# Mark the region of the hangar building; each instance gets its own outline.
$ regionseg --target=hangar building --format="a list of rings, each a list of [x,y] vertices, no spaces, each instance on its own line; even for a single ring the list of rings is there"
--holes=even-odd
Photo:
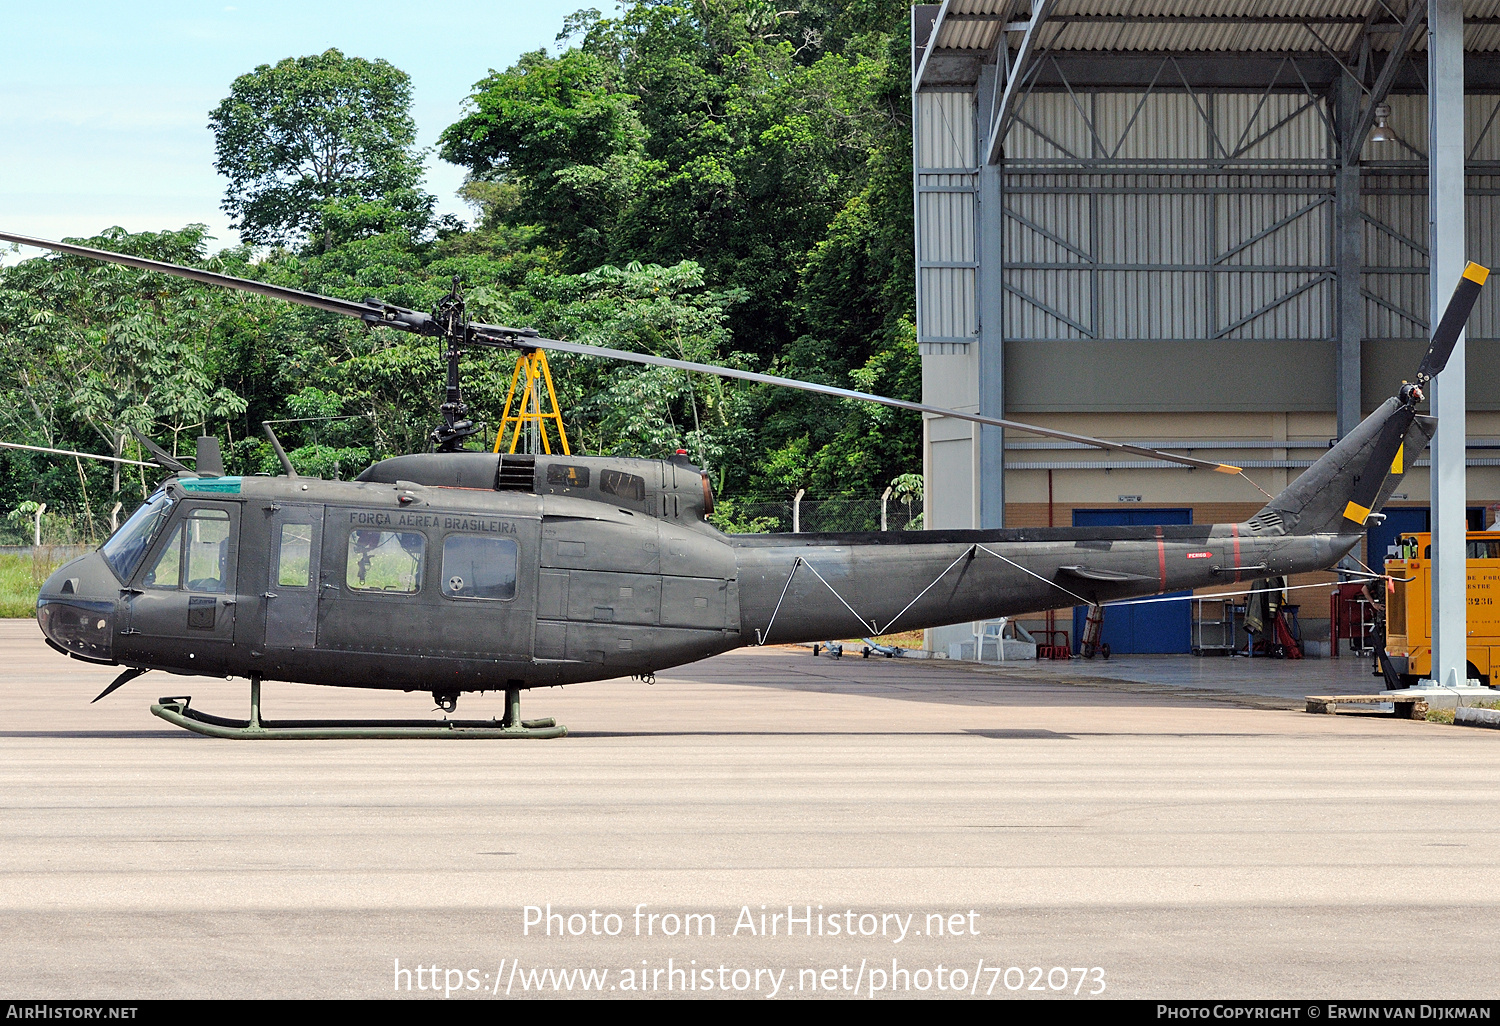
[[[912,65],[918,331],[924,402],[1192,453],[1244,466],[1254,483],[938,417],[924,423],[927,526],[943,528],[1244,520],[1283,487],[1415,371],[1426,345],[1429,312],[1429,95],[1459,99],[1443,108],[1461,116],[1463,203],[1441,221],[1463,236],[1462,255],[1493,268],[1500,258],[1500,0],[947,0],[913,8]],[[1467,348],[1467,498],[1471,523],[1490,523],[1484,509],[1500,497],[1500,288],[1485,289],[1469,326]],[[1385,531],[1426,529],[1429,461],[1423,458],[1401,487]],[[1439,88],[1429,89],[1429,5],[1453,39],[1461,16],[1462,59],[1439,64]],[[1310,589],[1304,625],[1315,638],[1327,595]],[[1371,556],[1384,557],[1384,534],[1370,539]],[[1445,303],[1459,272],[1437,289]],[[943,630],[967,638],[968,625]]]

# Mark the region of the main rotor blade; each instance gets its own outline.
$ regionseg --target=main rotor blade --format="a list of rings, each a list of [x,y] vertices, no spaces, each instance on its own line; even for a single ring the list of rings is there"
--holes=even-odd
[[[371,300],[359,302],[322,295],[199,269],[69,243],[57,242],[4,232],[0,232],[0,240],[108,262],[189,279],[206,284],[221,286],[358,318],[372,325],[379,325],[426,335],[441,335],[442,329],[429,314]],[[537,333],[533,329],[495,328],[497,332],[523,338]]]
[[[910,411],[930,414],[1032,433],[1100,448],[1128,453],[1146,458],[1232,474],[1241,473],[1240,467],[1125,443],[1115,442],[1010,420],[969,413],[832,386],[730,368],[536,337],[527,340],[526,345],[549,350],[580,355],[604,357],[640,364],[690,371],[789,388],[847,399],[862,400]],[[481,339],[488,326],[476,324],[471,326]],[[506,344],[497,340],[489,344]]]
[[[1425,390],[1429,382],[1445,368],[1489,273],[1488,269],[1471,261],[1466,267],[1447,307],[1434,332],[1428,349],[1416,376],[1416,383]]]
[[[4,448],[34,451],[53,454],[70,455],[104,461],[135,465],[146,467],[158,467],[157,463],[105,456],[83,452],[4,442],[0,442],[0,448]]]
[[[466,342],[504,348],[532,347],[696,372],[784,387],[842,398],[866,401],[915,412],[926,413],[1030,433],[1152,459],[1231,474],[1243,472],[1236,466],[1027,424],[782,377],[717,366],[541,338],[535,330],[472,323]],[[71,244],[0,232],[0,240],[91,258],[249,292],[360,318],[368,323],[429,335],[441,335],[441,327],[430,315],[370,300],[360,303],[162,262]]]
[[[0,240],[123,265],[143,270],[167,274],[280,299],[329,311],[363,318],[373,309],[367,304],[328,297],[227,275],[89,247],[0,232]]]

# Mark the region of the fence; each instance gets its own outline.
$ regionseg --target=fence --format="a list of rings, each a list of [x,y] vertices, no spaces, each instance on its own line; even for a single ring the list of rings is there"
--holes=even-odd
[[[811,500],[803,498],[797,516],[803,533],[879,531],[881,527],[881,498],[875,497],[840,497]],[[792,532],[794,522],[794,502],[790,499],[776,500],[748,497],[723,501],[722,509],[728,515],[720,520],[728,530],[744,533]],[[909,504],[892,500],[886,503],[886,526],[889,531],[920,530],[922,526],[922,508],[920,500]]]

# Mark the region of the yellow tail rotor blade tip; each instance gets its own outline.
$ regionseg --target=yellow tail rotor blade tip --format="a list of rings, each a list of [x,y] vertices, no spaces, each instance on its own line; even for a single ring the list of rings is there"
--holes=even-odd
[[[1231,465],[1221,464],[1214,468],[1216,472],[1231,474],[1239,474],[1243,472],[1242,468]]]
[[[1475,282],[1480,285],[1484,285],[1490,272],[1488,268],[1473,262],[1469,262],[1462,276]]]

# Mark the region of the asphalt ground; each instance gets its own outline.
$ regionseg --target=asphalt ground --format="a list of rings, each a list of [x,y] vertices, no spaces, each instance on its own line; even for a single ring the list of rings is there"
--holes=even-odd
[[[149,674],[90,706],[113,673],[53,654],[28,621],[0,623],[0,998],[292,997],[517,998],[541,994],[810,996],[1083,997],[1103,984],[1105,996],[1161,998],[1494,997],[1499,737],[1495,732],[1364,716],[1313,716],[1277,705],[1276,688],[1195,688],[1190,681],[1111,679],[1086,663],[981,668],[944,661],[813,658],[806,649],[748,650],[662,674],[654,685],[620,680],[527,694],[526,716],[555,715],[572,733],[559,741],[222,742],[181,732],[148,714],[156,695],[190,693],[206,711],[243,716],[245,684]],[[267,717],[428,716],[428,697],[266,684]],[[458,716],[500,715],[501,696],[465,696]],[[1323,662],[1331,683],[1358,683],[1355,671]],[[1312,663],[1256,670],[1317,676]]]

